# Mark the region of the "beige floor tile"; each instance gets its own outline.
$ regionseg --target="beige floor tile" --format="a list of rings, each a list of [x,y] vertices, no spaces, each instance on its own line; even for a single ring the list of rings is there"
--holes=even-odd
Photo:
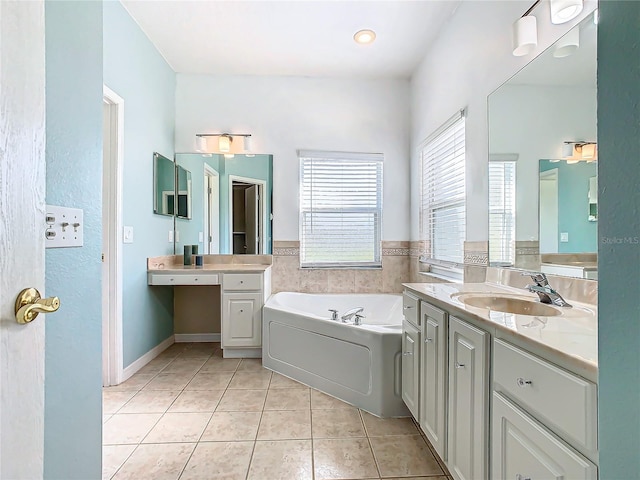
[[[103,415],[103,424],[107,422],[112,416],[112,414],[107,414]]]
[[[262,440],[308,439],[311,438],[311,423],[310,410],[285,410],[283,411],[264,411],[260,423],[257,439]]]
[[[296,389],[273,389],[268,392],[264,409],[267,410],[301,410],[310,409],[310,393],[308,390]]]
[[[132,397],[136,395],[137,391],[114,391],[108,390],[103,392],[103,414],[111,414],[115,413],[127,403]]]
[[[210,390],[225,389],[228,385],[233,375],[233,372],[219,372],[215,373],[197,373],[184,390]]]
[[[212,356],[201,368],[200,372],[214,372],[235,371],[240,363],[241,359],[226,358],[221,358],[216,356]]]
[[[147,434],[155,425],[162,415],[160,414],[115,414],[103,425],[103,445],[126,444],[133,444],[140,443]]]
[[[190,375],[173,373],[175,374],[170,374],[160,373],[144,387],[144,390],[175,390],[173,391],[182,390],[186,386],[190,379]]]
[[[179,391],[162,390],[144,390],[139,392],[119,410],[119,413],[164,413],[172,404],[179,394]]]
[[[142,443],[159,443],[180,442],[184,443],[191,442],[197,442],[202,434],[211,416],[209,413],[166,413],[158,422],[155,426],[144,439]]]
[[[173,358],[163,357],[156,357],[139,370],[136,374],[137,375],[157,374],[173,361]]]
[[[234,374],[228,386],[229,389],[268,389],[271,379],[271,372],[267,370],[263,370],[261,371],[239,371]]]
[[[111,445],[103,447],[102,460],[102,479],[107,480],[111,478],[127,459],[135,449],[137,445]]]
[[[262,411],[265,401],[267,390],[227,390],[220,401],[215,411]]]
[[[273,480],[277,479],[298,480],[311,480],[313,475],[312,468],[311,440],[287,440],[285,441],[260,441],[256,442],[247,480]]]
[[[308,389],[309,387],[305,385],[287,377],[276,373],[273,374],[269,388],[287,388]]]
[[[418,477],[395,477],[389,478],[385,477],[385,480],[453,480],[449,477],[445,476],[429,476],[427,477],[422,476]]]
[[[114,480],[139,480],[143,479],[164,480],[174,480],[178,479],[196,445],[192,443],[190,444],[171,444],[139,445],[134,452],[120,469],[114,477]]]
[[[216,345],[209,343],[205,344],[197,344],[190,347],[186,349],[181,353],[180,358],[207,358],[214,354],[218,347]]]
[[[212,413],[218,404],[225,390],[186,390],[181,393],[168,410],[168,412],[175,412]]]
[[[354,408],[348,409],[312,410],[312,423],[313,427],[312,432],[314,438],[333,438],[362,437],[366,436],[358,409]]]
[[[380,418],[362,411],[362,415],[367,433],[370,436],[406,435],[416,435],[420,433],[411,419],[412,418]]]
[[[218,411],[213,414],[202,436],[201,441],[255,441],[261,417],[262,412],[230,412]]]
[[[265,368],[262,365],[262,361],[263,360],[259,359],[243,358],[238,367],[238,371],[261,371]]]
[[[196,448],[183,473],[180,480],[245,480],[254,446],[253,442],[218,442],[214,443],[199,443]]]
[[[194,374],[204,365],[206,361],[205,359],[191,358],[185,358],[179,357],[167,366],[163,371],[163,373],[179,373]]]
[[[311,409],[328,409],[349,408],[353,408],[353,406],[349,404],[331,396],[317,390],[311,389]]]
[[[346,479],[373,478],[378,477],[378,473],[368,440],[363,438],[355,439],[324,439],[314,440],[313,447],[315,480],[334,479]]]
[[[443,472],[421,435],[407,435],[403,436],[371,437],[370,440],[380,473],[382,477],[405,476],[416,476],[443,475]]]
[[[104,391],[139,391],[156,376],[156,373],[137,373],[124,382],[120,384],[115,386],[105,387]]]

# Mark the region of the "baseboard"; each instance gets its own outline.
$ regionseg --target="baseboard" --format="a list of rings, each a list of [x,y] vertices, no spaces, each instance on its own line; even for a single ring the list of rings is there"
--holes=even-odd
[[[224,348],[223,351],[223,358],[262,358],[262,348]]]
[[[134,375],[138,371],[175,342],[173,335],[168,338],[129,365],[123,370],[121,382],[125,381]]]
[[[208,333],[206,334],[175,334],[175,343],[184,343],[191,342],[195,343],[216,342],[221,342],[221,333]]]

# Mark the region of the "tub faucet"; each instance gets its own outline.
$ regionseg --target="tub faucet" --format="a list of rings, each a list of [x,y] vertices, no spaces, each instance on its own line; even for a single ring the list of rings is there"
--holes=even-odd
[[[327,311],[331,312],[331,320],[336,321],[338,320],[338,310],[334,309],[330,309]]]
[[[350,320],[355,316],[357,316],[361,313],[363,312],[364,308],[362,307],[357,307],[345,312],[341,317],[342,322],[345,323]]]
[[[362,325],[362,319],[365,318],[364,316],[359,314],[355,314],[354,319],[354,325],[358,326],[361,325]]]
[[[538,295],[541,303],[552,304],[556,306],[569,308],[573,307],[569,303],[565,301],[559,293],[550,287],[549,283],[545,274],[532,272],[524,274],[522,275],[530,275],[534,283],[525,287],[529,291]]]

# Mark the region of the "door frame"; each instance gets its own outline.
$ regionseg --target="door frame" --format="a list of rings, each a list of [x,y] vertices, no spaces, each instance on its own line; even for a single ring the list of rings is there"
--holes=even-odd
[[[264,254],[266,247],[266,243],[264,237],[266,219],[265,196],[264,192],[266,191],[266,181],[264,180],[234,175],[229,175],[228,195],[229,197],[229,222],[229,247],[231,252],[233,252],[233,181],[256,185],[258,188],[259,199],[258,203],[259,209],[259,216],[261,220],[258,231],[259,239],[259,250],[256,254],[260,255]]]
[[[559,200],[558,193],[559,171],[557,167],[546,171],[540,172],[538,199],[538,237],[540,253],[559,253]],[[553,201],[554,211],[549,213],[553,214],[555,233],[553,236],[553,241],[551,241],[553,252],[542,251],[543,225],[542,219],[543,219],[542,213],[543,197],[548,201]],[[545,185],[549,185],[552,190],[552,196],[543,195],[543,181]],[[548,219],[548,216],[543,218]]]
[[[207,254],[220,254],[220,235],[219,188],[220,177],[218,172],[205,162],[204,167],[205,186],[204,191],[204,222],[205,227],[204,250]],[[212,225],[216,225],[216,234],[214,235]],[[212,190],[211,194],[207,191],[208,187]],[[212,241],[208,240],[211,235]]]
[[[103,84],[103,103],[109,108],[110,152],[110,159],[103,158],[103,174],[108,173],[109,189],[103,189],[103,209],[106,204],[109,211],[102,213],[103,235],[103,247],[106,263],[103,267],[103,316],[103,386],[118,385],[123,379],[123,314],[122,299],[123,293],[122,262],[122,246],[120,235],[123,229],[122,211],[124,148],[124,100],[107,86]]]

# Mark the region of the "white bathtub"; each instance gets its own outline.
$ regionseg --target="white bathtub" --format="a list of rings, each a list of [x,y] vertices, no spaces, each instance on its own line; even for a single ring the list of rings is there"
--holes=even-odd
[[[378,416],[385,417],[398,417],[409,416],[409,412],[401,398],[402,299],[401,295],[375,294],[312,294],[281,292],[270,297],[263,309],[263,365],[268,368],[326,393]],[[329,309],[337,309],[339,315],[355,307],[364,307],[363,324],[358,326],[331,320]]]

